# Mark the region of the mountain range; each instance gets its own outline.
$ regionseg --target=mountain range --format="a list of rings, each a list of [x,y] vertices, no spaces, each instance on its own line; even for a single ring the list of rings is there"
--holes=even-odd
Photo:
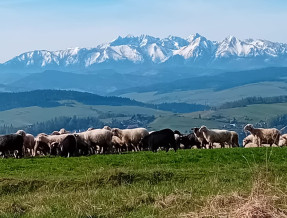
[[[23,72],[30,73],[41,72],[45,70],[55,70],[79,72],[89,70],[110,69],[123,70],[124,73],[129,73],[141,66],[147,67],[150,66],[154,67],[185,66],[196,68],[209,69],[221,69],[228,70],[241,69],[239,70],[261,68],[271,66],[287,66],[287,44],[268,41],[269,40],[251,39],[241,40],[233,36],[228,36],[224,40],[219,42],[210,40],[197,33],[186,38],[171,36],[162,39],[147,35],[119,37],[111,42],[99,45],[93,48],[72,48],[64,50],[55,51],[37,50],[24,53],[0,65],[0,72],[18,73]]]

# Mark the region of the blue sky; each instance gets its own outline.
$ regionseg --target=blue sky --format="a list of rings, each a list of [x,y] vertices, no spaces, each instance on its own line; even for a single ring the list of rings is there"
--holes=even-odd
[[[72,47],[94,47],[98,44],[111,41],[118,36],[147,34],[159,37],[164,37],[171,35],[185,37],[197,32],[212,40],[222,40],[229,35],[233,35],[241,39],[250,38],[258,38],[287,43],[287,30],[286,26],[287,16],[287,0],[183,0],[60,0],[0,0],[0,25],[2,30],[0,36],[0,62],[4,62],[23,52],[39,49],[56,50]]]

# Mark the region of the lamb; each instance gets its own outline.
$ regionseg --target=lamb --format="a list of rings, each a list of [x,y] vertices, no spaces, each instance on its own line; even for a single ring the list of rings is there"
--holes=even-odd
[[[104,153],[111,152],[112,148],[112,137],[113,135],[111,131],[104,129],[96,129],[76,134],[75,133],[76,137],[80,137],[84,142],[88,144],[90,148],[92,148],[96,149],[96,145],[100,147],[100,153]]]
[[[254,139],[254,136],[251,134],[249,135],[243,139],[243,146],[244,148],[247,144],[252,143],[253,143]]]
[[[31,134],[26,133],[24,130],[19,130],[15,133],[20,135],[22,136],[24,141],[23,140],[23,144],[24,154],[27,154],[31,156],[33,155],[33,151],[35,146],[35,139],[33,135]]]
[[[261,147],[263,142],[263,141],[270,145],[270,147],[274,144],[278,146],[279,142],[280,135],[280,131],[278,129],[274,128],[267,129],[259,128],[254,128],[252,124],[248,124],[244,127],[244,131],[249,131],[258,141],[258,146]]]
[[[258,145],[254,143],[252,143],[252,142],[247,144],[243,147],[246,148],[251,148],[258,147]]]
[[[126,129],[122,130],[117,128],[113,128],[112,131],[112,132],[114,136],[118,136],[127,147],[128,150],[132,150],[132,149],[136,151],[140,150],[141,145],[140,145],[142,140],[145,136],[149,135],[148,131],[144,128]]]
[[[223,148],[226,142],[229,145],[233,144],[232,143],[232,135],[230,131],[224,130],[217,130],[215,129],[211,130],[209,129],[205,126],[201,126],[201,129],[200,127],[199,132],[203,134],[204,137],[209,144],[209,148],[213,148],[213,143],[216,142],[220,144],[221,146],[221,148]]]

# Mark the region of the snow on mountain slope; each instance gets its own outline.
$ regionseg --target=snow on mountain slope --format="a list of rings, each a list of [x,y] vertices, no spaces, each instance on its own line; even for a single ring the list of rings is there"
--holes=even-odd
[[[287,66],[287,44],[272,42],[265,40],[256,40],[252,39],[240,40],[234,36],[230,36],[219,42],[210,41],[199,34],[194,34],[185,39],[176,36],[172,36],[162,39],[147,35],[135,36],[129,35],[125,37],[119,37],[112,42],[100,45],[94,48],[74,48],[56,51],[48,51],[42,50],[27,52],[20,55],[0,65],[2,69],[8,69],[12,68],[21,69],[21,68],[42,70],[51,69],[57,70],[62,69],[87,69],[98,64],[108,63],[112,69],[112,63],[120,63],[125,62],[133,64],[164,64],[175,57],[179,57],[186,61],[177,63],[189,65],[195,64],[202,67],[225,68],[225,64],[240,64],[244,67],[244,59],[248,60],[247,64],[251,65],[253,58],[257,66],[265,67],[266,66]],[[173,64],[176,64],[178,59],[174,59]]]

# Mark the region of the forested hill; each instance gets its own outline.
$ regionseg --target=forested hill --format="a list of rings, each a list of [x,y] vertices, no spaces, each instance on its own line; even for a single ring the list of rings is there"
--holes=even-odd
[[[0,111],[9,110],[15,108],[29,107],[33,106],[46,107],[55,107],[63,105],[60,101],[69,100],[76,101],[83,104],[88,105],[98,105],[121,106],[136,106],[152,108],[161,110],[170,111],[177,113],[181,113],[205,110],[209,108],[208,106],[200,105],[196,104],[174,103],[167,103],[155,105],[156,104],[147,104],[126,98],[109,96],[110,97],[102,96],[85,92],[70,91],[64,90],[36,90],[34,91],[25,92],[9,93],[0,93]]]

